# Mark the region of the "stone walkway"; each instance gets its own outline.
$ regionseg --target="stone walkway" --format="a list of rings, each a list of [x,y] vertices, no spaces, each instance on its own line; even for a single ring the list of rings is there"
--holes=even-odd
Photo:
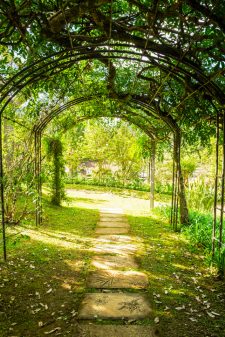
[[[134,325],[135,320],[149,318],[151,314],[151,308],[148,299],[142,291],[148,287],[148,280],[146,275],[139,270],[134,257],[137,250],[137,244],[129,234],[129,225],[121,209],[103,209],[100,213],[100,220],[96,229],[96,242],[93,248],[97,255],[91,261],[95,271],[90,272],[87,282],[87,287],[93,289],[94,291],[85,295],[80,307],[79,314],[79,318],[81,323],[79,329],[79,337],[138,337],[154,337],[155,335],[151,326]],[[104,324],[105,319],[112,320],[118,320],[118,325]],[[100,319],[103,324],[95,324],[96,319]],[[124,320],[129,325],[122,325],[120,320]]]

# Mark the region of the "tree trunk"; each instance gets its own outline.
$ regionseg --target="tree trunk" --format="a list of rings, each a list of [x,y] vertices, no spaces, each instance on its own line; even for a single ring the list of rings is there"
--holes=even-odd
[[[185,193],[184,179],[183,178],[181,164],[180,160],[181,140],[181,136],[180,131],[176,130],[174,140],[174,150],[175,160],[178,172],[179,193],[180,211],[180,220],[181,224],[188,224],[189,222],[188,208],[187,205]]]
[[[154,139],[151,139],[151,149],[150,166],[150,175],[149,173],[150,179],[150,209],[153,209],[154,207],[154,199],[155,181],[155,162],[156,148],[156,144]]]

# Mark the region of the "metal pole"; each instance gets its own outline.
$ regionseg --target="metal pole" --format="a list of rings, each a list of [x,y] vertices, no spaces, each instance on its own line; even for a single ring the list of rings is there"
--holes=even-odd
[[[219,245],[219,252],[220,250],[222,245],[223,227],[224,209],[224,200],[225,182],[225,111],[224,109],[222,117],[223,127],[223,145],[222,164],[222,168],[221,191],[222,195],[221,196],[221,209],[219,229],[219,242],[218,247]]]
[[[40,175],[41,171],[41,138],[40,133],[39,131],[35,131],[35,172],[36,188],[37,192],[36,205],[36,226],[39,226],[41,223],[41,179]]]
[[[174,205],[175,189],[175,153],[173,153],[173,170],[172,191],[171,209],[170,225],[171,224],[173,226],[174,209]],[[173,152],[175,152],[175,145],[174,147]]]
[[[39,135],[39,160],[38,175],[39,191],[39,208],[40,206],[39,213],[39,221],[41,225],[42,223],[42,188],[41,171],[42,163],[41,159],[42,155],[42,149],[41,144],[42,134],[40,130]]]
[[[218,183],[219,165],[219,137],[220,133],[219,126],[219,114],[217,110],[216,135],[216,162],[215,177],[215,181],[214,200],[214,215],[212,233],[212,255],[214,258],[215,252],[215,247],[216,231],[217,213],[217,209],[218,191]]]
[[[1,206],[1,213],[2,227],[2,231],[3,249],[3,257],[5,262],[7,259],[6,238],[6,234],[5,217],[4,196],[4,180],[3,161],[3,152],[2,137],[3,139],[2,130],[2,116],[0,116],[0,182]]]
[[[154,207],[154,199],[155,181],[155,159],[156,147],[155,142],[152,138],[151,143],[151,156],[150,173],[150,209],[153,209]]]
[[[173,198],[172,196],[173,202],[173,207],[172,222],[173,228],[176,232],[177,230],[178,212],[178,201],[179,191],[179,187],[178,164],[178,159],[179,154],[177,146],[177,138],[175,134],[174,135],[174,160],[173,164],[174,170],[173,169],[174,173],[173,180],[174,178],[173,189]]]

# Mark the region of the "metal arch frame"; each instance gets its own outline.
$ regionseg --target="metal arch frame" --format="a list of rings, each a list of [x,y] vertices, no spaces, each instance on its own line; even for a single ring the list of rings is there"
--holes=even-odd
[[[69,108],[82,103],[93,100],[102,96],[98,94],[94,96],[82,97],[69,101],[60,107],[52,110],[50,114],[49,114],[35,125],[33,129],[34,133],[35,145],[35,177],[37,190],[36,207],[36,226],[40,225],[42,221],[42,199],[41,195],[42,193],[41,188],[42,190],[41,173],[41,144],[42,134],[44,130],[51,121],[57,116]],[[128,115],[122,114],[116,114],[109,117],[119,117],[128,121],[135,125],[141,129],[152,139],[156,139],[156,135],[153,133],[157,130],[150,130],[150,128],[145,128],[136,121],[130,120]],[[104,113],[93,116],[80,116],[76,122],[76,123],[80,122],[84,120],[106,116]],[[149,118],[148,120],[146,115],[146,117],[137,115],[135,116],[131,114],[130,116],[141,118],[143,118],[145,122],[149,122]],[[131,102],[135,103],[138,105],[142,106],[143,102],[135,100],[136,99],[131,99]],[[147,104],[143,108],[149,112],[153,109],[149,106],[147,110]],[[119,100],[121,99],[116,98],[108,97],[110,99]]]
[[[154,64],[155,60],[162,62],[162,66],[157,63],[157,66],[164,71],[176,77],[173,73],[175,70],[179,72],[179,77],[183,74],[187,74],[192,78],[196,80],[201,89],[205,89],[209,94],[215,98],[223,105],[225,101],[225,95],[216,84],[206,75],[200,70],[196,64],[185,56],[180,55],[177,51],[172,48],[161,48],[162,46],[152,43],[144,47],[125,43],[116,43],[114,44],[107,43],[73,48],[69,50],[64,50],[47,56],[22,69],[11,78],[6,83],[0,90],[1,97],[0,100],[0,150],[0,177],[2,221],[3,235],[3,243],[4,257],[6,260],[5,230],[4,207],[4,186],[3,181],[4,175],[2,159],[2,121],[1,117],[5,109],[13,99],[22,89],[31,84],[40,81],[48,76],[52,76],[69,68],[75,63],[83,60],[94,59],[121,59],[135,61],[147,64]],[[37,138],[36,148],[37,152],[41,144]],[[179,62],[175,65],[170,62],[168,58]],[[157,57],[152,54],[148,55],[147,52],[158,54]],[[141,53],[133,50],[141,50]],[[171,65],[173,71],[171,73]],[[114,49],[118,47],[119,49]]]
[[[125,59],[142,63],[150,64],[154,64],[154,60],[160,61],[172,67],[172,68],[167,69],[164,65],[162,70],[170,72],[176,70],[195,79],[200,85],[205,87],[209,92],[211,94],[215,96],[224,103],[225,101],[225,95],[215,83],[201,71],[195,63],[180,55],[171,55],[169,51],[165,52],[161,51],[159,55],[164,55],[164,59],[162,56],[155,56],[146,54],[147,51],[157,53],[159,51],[149,47],[137,47],[133,45],[120,43],[112,44],[107,43],[105,44],[100,44],[83,47],[77,47],[69,50],[65,50],[52,54],[41,59],[24,68],[16,74],[1,88],[0,93],[2,96],[0,100],[0,104],[3,104],[0,113],[4,111],[5,108],[13,98],[18,93],[26,86],[34,82],[36,82],[46,77],[47,74],[51,75],[60,72],[72,66],[76,62],[89,59]],[[174,66],[166,57],[166,56],[170,57],[178,61],[181,65],[189,68],[189,72],[186,68],[181,68],[178,64]],[[143,51],[145,54],[145,59],[143,59]],[[154,66],[161,67],[158,63]],[[51,74],[49,73],[56,69],[56,71]],[[124,48],[130,48],[133,50],[128,50]],[[142,52],[138,52],[134,50],[141,50]],[[116,47],[124,49],[115,49]],[[3,103],[6,98],[5,104]],[[125,57],[124,55],[130,55]],[[110,47],[114,49],[109,49]]]
[[[224,210],[225,202],[225,194],[224,196],[225,190],[225,108],[220,115],[218,110],[216,108],[216,157],[215,178],[214,199],[213,216],[212,239],[212,258],[215,258],[216,249],[218,249],[218,258],[221,259],[222,248],[225,247],[225,243],[223,240],[224,222],[224,218],[225,208]],[[225,270],[219,270],[220,273],[224,275]],[[220,186],[220,194],[217,192]],[[222,165],[221,170],[219,167],[221,163]],[[221,153],[219,152],[221,147]]]

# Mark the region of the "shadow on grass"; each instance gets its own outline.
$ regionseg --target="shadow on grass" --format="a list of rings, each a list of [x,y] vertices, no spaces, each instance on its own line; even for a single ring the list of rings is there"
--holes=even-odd
[[[90,267],[90,261],[95,251],[90,249],[95,227],[99,217],[99,211],[73,207],[54,207],[45,201],[46,215],[42,226],[36,229],[31,226],[26,225],[25,231],[28,235],[15,242],[9,242],[10,256],[8,263],[1,265],[0,288],[1,292],[0,303],[0,336],[40,337],[50,333],[63,336],[77,336],[77,311],[83,294],[87,291],[86,280]],[[145,270],[149,278],[149,287],[147,291],[153,308],[153,317],[148,320],[134,322],[130,324],[153,324],[154,317],[159,317],[159,324],[160,336],[169,337],[214,337],[225,336],[224,318],[224,284],[217,282],[208,274],[203,262],[202,251],[190,250],[190,246],[183,236],[172,232],[165,220],[152,215],[152,217],[141,217],[127,216],[134,236],[142,238],[144,243],[137,256],[141,270]],[[209,317],[210,312],[217,312],[221,316]]]
[[[186,239],[180,234],[173,232],[167,222],[163,219],[157,218],[154,214],[150,217],[141,217],[127,216],[134,235],[143,238],[145,245],[145,249],[139,252],[138,259],[142,269],[148,274],[149,280],[149,287],[148,291],[153,308],[155,317],[159,317],[159,328],[161,335],[166,337],[173,336],[179,337],[194,336],[225,336],[225,326],[223,317],[225,313],[224,303],[225,297],[221,295],[221,291],[225,290],[224,283],[217,281],[209,272],[204,263],[203,251],[199,249],[194,249]],[[218,313],[220,315],[213,315],[212,312]]]
[[[86,279],[90,262],[93,252],[89,249],[94,230],[100,213],[96,210],[66,207],[53,207],[45,200],[46,216],[41,227],[37,228],[26,223],[25,227],[21,226],[16,228],[16,231],[22,231],[22,235],[18,235],[7,241],[9,258],[6,264],[0,264],[0,287],[0,337],[14,336],[35,337],[43,336],[54,330],[54,335],[69,336],[77,336],[77,312],[81,297],[86,289]]]

